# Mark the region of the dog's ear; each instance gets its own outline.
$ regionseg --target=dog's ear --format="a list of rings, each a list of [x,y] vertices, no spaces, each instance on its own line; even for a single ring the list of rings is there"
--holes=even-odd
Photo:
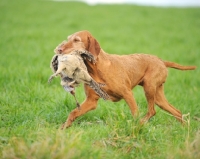
[[[84,60],[86,60],[86,59],[94,64],[96,63],[96,60],[93,54],[85,50],[83,51],[79,51],[79,53]]]
[[[82,39],[78,36],[75,36],[74,39],[75,42],[80,42],[81,40]]]
[[[87,48],[90,53],[92,53],[95,58],[96,59],[100,52],[100,48],[101,49],[99,44],[96,39],[91,36],[88,36],[88,40],[87,38],[88,42],[88,48]]]

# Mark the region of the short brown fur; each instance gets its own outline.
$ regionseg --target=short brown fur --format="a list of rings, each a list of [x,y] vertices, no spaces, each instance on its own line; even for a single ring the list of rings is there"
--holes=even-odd
[[[164,88],[163,84],[165,83],[168,71],[167,67],[175,68],[181,70],[192,70],[196,68],[195,66],[183,66],[173,62],[164,61],[155,56],[151,55],[144,54],[118,55],[107,54],[100,46],[96,39],[87,31],[79,31],[68,37],[68,42],[64,45],[56,48],[58,53],[64,54],[68,54],[73,50],[82,50],[84,49],[92,53],[95,58],[97,62],[93,64],[87,61],[85,61],[88,71],[92,78],[99,83],[105,83],[106,85],[103,89],[110,96],[110,100],[115,102],[124,99],[128,105],[131,111],[132,115],[136,115],[138,110],[136,102],[133,96],[132,89],[137,85],[143,86],[145,94],[148,104],[148,111],[146,115],[142,120],[142,124],[147,121],[156,114],[154,106],[156,104],[161,108],[172,114],[175,118],[181,122],[183,122],[182,115],[180,111],[170,104],[168,102],[164,94]],[[99,97],[88,85],[84,85],[86,95],[86,99],[81,105],[81,110],[75,109],[70,113],[68,118],[61,128],[69,127],[76,118],[96,108]]]

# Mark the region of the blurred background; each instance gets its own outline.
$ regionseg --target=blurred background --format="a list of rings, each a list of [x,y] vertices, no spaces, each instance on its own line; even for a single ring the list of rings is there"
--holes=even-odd
[[[161,6],[165,7],[170,6],[183,7],[196,6],[200,6],[200,1],[198,0],[167,0],[74,0],[75,1],[80,2],[84,2],[90,5],[103,4],[134,4],[148,6]],[[55,1],[67,1],[69,2],[70,0],[52,0]],[[73,0],[71,0],[72,2]]]
[[[0,0],[0,127],[0,158],[4,153],[4,158],[23,158],[28,155],[37,158],[56,158],[55,154],[61,155],[57,158],[66,158],[66,153],[73,156],[67,158],[88,158],[88,153],[94,158],[164,158],[196,158],[200,150],[188,147],[194,140],[199,129],[200,107],[199,93],[200,87],[200,61],[200,15],[199,0],[166,0],[160,1],[156,0],[150,1],[144,0],[128,1],[102,1],[88,0],[84,1],[40,0],[29,1],[25,0],[10,1],[6,0]],[[156,108],[157,114],[145,127],[141,127],[137,121],[143,117],[147,110],[146,102],[142,88],[137,86],[133,91],[140,111],[140,118],[136,120],[132,118],[129,108],[123,100],[117,103],[107,102],[100,100],[97,109],[79,118],[68,131],[58,132],[60,126],[66,119],[68,115],[76,106],[72,96],[64,91],[60,84],[60,79],[56,78],[50,85],[46,82],[52,73],[49,65],[56,46],[70,35],[81,30],[88,30],[97,40],[105,51],[111,54],[121,54],[141,53],[152,54],[168,61],[173,61],[185,65],[197,65],[197,70],[183,72],[169,68],[169,76],[165,85],[165,92],[168,100],[185,114],[190,113],[190,125],[182,128],[179,123],[160,109]],[[82,86],[76,90],[78,99],[80,103],[86,98]],[[19,136],[22,140],[14,142]]]

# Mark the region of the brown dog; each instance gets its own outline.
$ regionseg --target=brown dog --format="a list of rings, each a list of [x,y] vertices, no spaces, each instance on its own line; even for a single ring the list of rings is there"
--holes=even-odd
[[[132,89],[137,85],[143,86],[147,100],[148,104],[148,111],[146,115],[142,120],[142,122],[146,122],[153,116],[156,114],[154,106],[156,104],[161,108],[172,114],[175,118],[182,122],[183,122],[182,116],[181,112],[169,104],[164,94],[164,88],[163,84],[165,83],[168,71],[166,67],[169,67],[181,70],[193,70],[197,67],[193,66],[182,66],[178,64],[171,62],[164,61],[153,55],[142,54],[122,55],[123,56],[107,54],[100,46],[96,39],[87,31],[79,31],[68,37],[67,43],[56,48],[56,52],[62,54],[67,54],[74,50],[86,50],[92,53],[96,60],[96,63],[94,64],[86,60],[85,63],[87,67],[89,73],[93,79],[99,83],[104,83],[107,85],[103,88],[110,97],[110,100],[115,102],[124,99],[130,108],[132,115],[136,115],[137,109],[137,105],[135,100],[133,96]],[[62,128],[69,127],[76,118],[86,113],[87,112],[96,108],[99,97],[89,86],[85,85],[84,86],[86,97],[85,101],[81,105],[81,110],[76,109],[71,112],[66,122],[63,124]]]

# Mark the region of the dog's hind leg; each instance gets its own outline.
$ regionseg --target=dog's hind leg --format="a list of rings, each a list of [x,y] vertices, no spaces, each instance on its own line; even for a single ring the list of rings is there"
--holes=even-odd
[[[157,88],[156,92],[155,101],[156,105],[157,105],[164,110],[172,114],[178,121],[183,122],[182,115],[180,111],[172,106],[172,105],[168,103],[167,99],[165,97],[164,92],[164,88],[163,84]]]
[[[154,83],[155,82],[147,82],[149,83],[145,83],[143,87],[144,87],[145,95],[147,100],[148,106],[148,111],[144,118],[141,121],[141,123],[145,123],[146,122],[152,117],[156,114],[155,107],[154,108],[155,100],[156,87]]]

